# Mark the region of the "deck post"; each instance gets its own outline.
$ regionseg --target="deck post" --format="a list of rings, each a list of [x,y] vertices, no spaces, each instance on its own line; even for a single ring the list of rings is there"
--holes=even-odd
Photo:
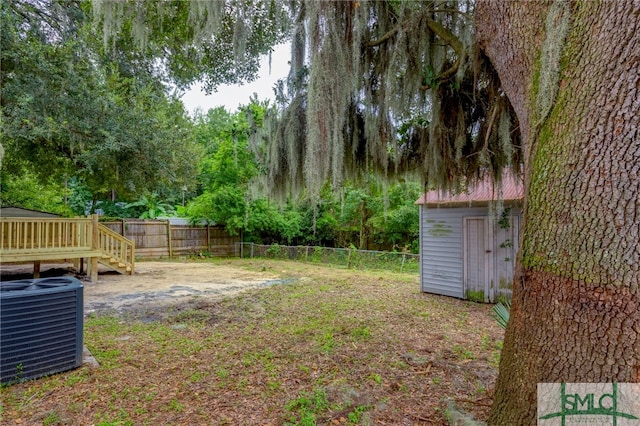
[[[99,230],[98,215],[93,213],[92,218],[92,242],[91,246],[93,250],[99,250]],[[90,279],[92,283],[97,282],[98,276],[98,257],[91,257],[90,270]]]
[[[33,279],[40,278],[40,268],[41,262],[39,261],[34,261],[33,274]]]
[[[98,257],[92,257],[91,260],[91,264],[90,281],[93,283],[97,282],[98,276]]]

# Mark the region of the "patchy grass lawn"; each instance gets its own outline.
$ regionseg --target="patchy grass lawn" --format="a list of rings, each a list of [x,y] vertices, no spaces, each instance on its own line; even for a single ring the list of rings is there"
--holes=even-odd
[[[85,319],[85,344],[101,365],[97,368],[85,366],[75,370],[2,388],[1,424],[42,425],[314,425],[432,425],[446,424],[448,400],[482,420],[487,416],[497,370],[502,332],[490,315],[490,306],[420,293],[417,275],[374,271],[356,271],[293,262],[252,260],[230,260],[231,265],[256,270],[267,270],[281,276],[286,282],[221,300],[202,298],[161,311],[150,307],[122,315],[97,315]]]

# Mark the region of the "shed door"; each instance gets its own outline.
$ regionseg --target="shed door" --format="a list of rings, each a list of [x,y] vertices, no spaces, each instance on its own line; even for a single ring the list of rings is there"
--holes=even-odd
[[[492,296],[489,294],[490,288],[492,249],[491,239],[489,233],[489,222],[487,217],[468,217],[464,218],[463,231],[464,235],[463,242],[463,263],[464,297],[471,300],[488,302]]]
[[[514,275],[515,261],[518,248],[520,225],[520,216],[514,215],[509,217],[509,221],[505,223],[498,223],[494,231],[494,255],[495,262],[493,267],[494,283],[493,295],[492,302],[496,296],[502,296],[507,299],[511,299],[512,293],[512,283]]]

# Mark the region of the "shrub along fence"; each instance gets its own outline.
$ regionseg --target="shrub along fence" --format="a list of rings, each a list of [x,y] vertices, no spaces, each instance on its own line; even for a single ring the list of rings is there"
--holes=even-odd
[[[271,245],[261,245],[253,243],[245,243],[237,242],[236,247],[236,255],[245,258],[264,258],[298,260],[308,262],[334,264],[356,269],[384,269],[402,272],[418,272],[419,264],[419,255],[405,252],[391,252],[337,248],[305,246],[287,246],[275,244]]]
[[[239,242],[239,236],[231,236],[223,227],[176,225],[172,224],[167,220],[154,220],[124,219],[117,221],[101,222],[107,227],[129,239],[134,241],[136,257],[146,257],[153,258],[192,255],[207,255],[223,257],[236,256],[235,244]]]

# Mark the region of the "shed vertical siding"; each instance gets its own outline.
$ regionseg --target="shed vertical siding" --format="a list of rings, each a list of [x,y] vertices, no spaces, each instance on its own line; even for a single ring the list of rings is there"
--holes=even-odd
[[[463,249],[463,216],[480,216],[487,213],[485,208],[430,208],[420,205],[422,234],[420,246],[421,264],[421,291],[460,298],[464,298],[462,253]]]
[[[428,207],[420,205],[420,279],[421,291],[460,298],[466,298],[464,284],[464,232],[463,225],[465,217],[489,217],[488,207]],[[500,282],[493,282],[494,286],[485,297],[492,299],[499,294],[510,295],[510,289],[504,288],[506,283],[510,284],[513,274],[513,260],[516,256],[519,233],[519,218],[520,210],[512,207],[510,214],[516,216],[510,229],[502,229],[498,230],[496,225],[489,222],[490,231],[487,237],[491,239],[484,244],[493,245],[493,258],[489,264],[490,280],[496,274]]]

